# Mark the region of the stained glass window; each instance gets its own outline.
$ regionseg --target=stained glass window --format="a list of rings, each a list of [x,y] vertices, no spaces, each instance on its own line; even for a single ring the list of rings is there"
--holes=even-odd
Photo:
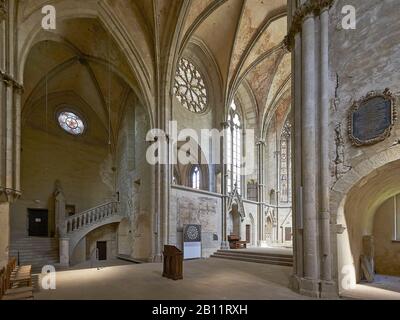
[[[63,130],[64,129],[67,132],[73,135],[82,135],[85,129],[85,126],[82,120],[79,116],[72,112],[68,111],[63,111],[59,113],[58,120],[59,124]]]
[[[201,113],[206,109],[208,101],[207,100],[207,92],[203,78],[200,73],[194,65],[186,59],[182,58],[179,62],[176,72],[174,89],[174,93],[177,98],[184,107],[190,111],[197,113]]]
[[[196,189],[200,189],[200,171],[198,166],[195,166],[192,172],[192,188]]]
[[[227,182],[227,191],[232,192],[236,184],[237,190],[240,195],[241,191],[241,159],[242,153],[241,120],[240,116],[237,110],[237,107],[234,100],[231,105],[229,113],[228,118],[229,129],[227,131],[227,135],[226,139],[227,145],[227,175],[228,173]]]
[[[291,146],[290,142],[291,138],[291,126],[289,122],[286,122],[283,128],[281,136],[280,164],[280,193],[281,191],[280,201],[285,202],[291,202]]]

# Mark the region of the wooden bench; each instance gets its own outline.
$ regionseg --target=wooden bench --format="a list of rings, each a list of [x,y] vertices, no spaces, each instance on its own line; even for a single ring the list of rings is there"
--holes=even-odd
[[[33,292],[31,270],[31,266],[22,266],[20,267],[16,265],[16,259],[12,258],[7,265],[7,267],[0,270],[0,300],[24,300],[33,299]]]

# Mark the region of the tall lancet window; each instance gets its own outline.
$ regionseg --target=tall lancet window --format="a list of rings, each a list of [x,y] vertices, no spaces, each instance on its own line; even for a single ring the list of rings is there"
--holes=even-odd
[[[238,112],[238,108],[234,101],[233,101],[230,107],[228,118],[228,123],[229,127],[227,131],[227,135],[226,139],[227,145],[227,189],[228,193],[233,191],[235,184],[240,195],[241,191],[241,167],[242,145],[242,138],[241,133],[242,127],[241,118]]]
[[[291,124],[287,121],[284,126],[282,131],[280,143],[280,196],[280,202],[291,202],[291,196],[292,198],[291,191]]]
[[[191,178],[192,188],[195,189],[200,189],[200,174],[201,176],[200,170],[198,166],[195,166],[192,171]]]

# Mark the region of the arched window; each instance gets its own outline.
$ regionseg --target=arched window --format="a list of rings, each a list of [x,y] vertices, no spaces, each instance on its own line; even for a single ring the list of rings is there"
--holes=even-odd
[[[195,166],[192,171],[191,178],[191,182],[193,190],[194,189],[200,189],[200,174],[201,176],[200,170],[198,166]]]
[[[184,107],[190,111],[196,113],[201,113],[206,109],[208,101],[207,96],[207,92],[204,81],[202,76],[196,67],[190,62],[186,59],[182,58],[179,62],[176,72],[174,88],[174,93],[177,98]]]
[[[287,121],[284,126],[282,131],[280,143],[280,202],[291,202],[291,124]]]
[[[229,130],[227,130],[227,172],[227,191],[231,193],[236,185],[239,195],[241,192],[241,167],[242,145],[242,140],[241,131],[242,127],[241,118],[238,112],[237,107],[234,101],[232,101],[229,112],[228,119]]]

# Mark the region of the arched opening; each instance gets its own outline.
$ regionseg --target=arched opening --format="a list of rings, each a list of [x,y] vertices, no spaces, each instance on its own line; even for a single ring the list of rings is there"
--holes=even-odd
[[[400,192],[400,160],[395,160],[372,170],[365,176],[353,185],[347,195],[342,201],[338,213],[338,223],[342,228],[342,233],[338,235],[338,271],[340,292],[353,288],[355,284],[364,280],[373,281],[375,273],[379,273],[395,275],[400,275],[398,268],[390,265],[399,265],[397,253],[399,249],[395,231],[397,196]]]
[[[11,222],[11,245],[14,252],[20,251],[24,241],[32,241],[31,236],[39,233],[30,231],[30,212],[41,210],[46,219],[36,217],[31,221],[47,221],[47,231],[39,234],[48,237],[56,256],[59,237],[69,238],[70,243],[75,243],[75,231],[81,235],[89,225],[104,223],[111,215],[132,216],[133,228],[121,227],[126,241],[122,241],[122,251],[142,260],[151,257],[151,229],[150,198],[142,197],[143,193],[149,194],[151,186],[150,168],[145,158],[146,148],[145,138],[150,126],[150,118],[137,93],[137,81],[124,54],[109,31],[98,19],[77,17],[58,21],[56,31],[49,33],[42,30],[36,34],[33,45],[26,54],[23,73],[24,91],[22,96],[21,163],[21,186],[24,192],[20,200],[14,204]],[[76,249],[68,254],[71,264],[83,262],[89,257],[81,242]],[[114,257],[117,252],[117,227],[111,230],[116,248],[111,250]],[[58,263],[43,256],[42,264]],[[129,230],[135,235],[135,247],[128,235]]]

